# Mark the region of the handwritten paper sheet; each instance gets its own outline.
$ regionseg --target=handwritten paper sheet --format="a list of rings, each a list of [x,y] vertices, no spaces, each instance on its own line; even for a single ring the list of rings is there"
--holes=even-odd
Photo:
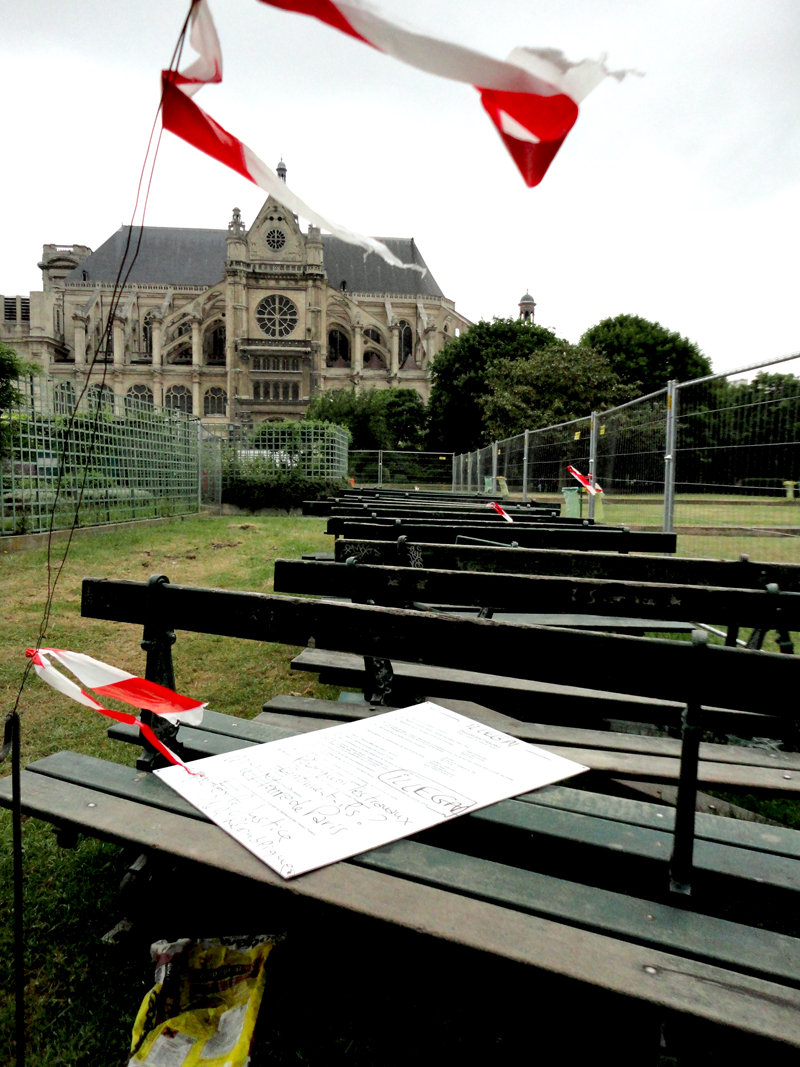
[[[177,765],[154,772],[209,818],[286,879],[366,851],[491,804],[575,775],[587,768],[430,702],[368,718],[192,762],[193,775]]]

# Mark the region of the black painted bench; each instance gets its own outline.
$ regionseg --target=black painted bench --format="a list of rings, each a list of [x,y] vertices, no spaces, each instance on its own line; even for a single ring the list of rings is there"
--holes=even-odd
[[[666,533],[633,531],[626,528],[608,527],[590,524],[589,520],[579,520],[577,525],[564,523],[558,526],[550,524],[466,523],[454,524],[416,523],[411,520],[398,519],[391,523],[369,522],[330,518],[327,525],[327,532],[338,538],[360,541],[396,541],[400,535],[412,543],[504,546],[575,551],[598,551],[675,553],[678,535]]]
[[[286,883],[147,772],[70,753],[58,753],[27,768],[22,777],[23,811],[62,827],[237,874],[261,885],[320,901],[438,937],[668,1009],[800,1046],[800,944],[793,938],[796,894],[800,884],[800,834],[695,815],[693,775],[686,773],[676,814],[660,805],[626,802],[561,785],[503,803],[418,838],[396,843]],[[696,755],[702,704],[720,701],[737,710],[708,715],[760,716],[765,678],[781,693],[795,694],[798,662],[789,657],[497,624],[490,621],[450,619],[410,611],[176,586],[157,579],[147,583],[85,580],[82,603],[83,616],[144,626],[147,678],[169,684],[175,629],[303,646],[311,637],[341,651],[457,665],[479,652],[516,658],[529,676],[554,675],[558,662],[576,656],[589,672],[608,668],[609,656],[631,661],[626,683],[629,693],[658,693],[689,701],[683,759],[688,772]],[[165,735],[188,759],[296,733],[267,722],[247,722],[208,712],[201,728],[166,729]],[[138,743],[136,729],[117,725],[111,735]],[[8,781],[0,783],[0,804],[9,805]],[[530,656],[531,639],[543,649],[543,657]],[[795,709],[783,706],[769,710],[789,718]]]
[[[790,630],[800,630],[800,593],[781,593],[778,584],[770,583],[766,589],[746,589],[604,579],[404,567],[359,562],[353,555],[344,563],[297,560],[275,561],[274,592],[350,598],[355,602],[404,607],[435,605],[478,609],[489,619],[498,613],[537,613],[629,617],[645,620],[727,623],[733,633],[742,627],[779,632],[782,649],[791,652]]]
[[[670,583],[746,589],[765,589],[769,583],[777,584],[781,592],[800,592],[800,564],[753,561],[745,554],[738,561],[651,555],[623,555],[595,550],[576,553],[564,549],[474,545],[412,541],[404,531],[392,539],[342,538],[335,541],[333,557],[338,563],[353,558],[365,563],[393,566],[407,566],[451,570],[547,575],[575,578],[598,578],[637,582]]]

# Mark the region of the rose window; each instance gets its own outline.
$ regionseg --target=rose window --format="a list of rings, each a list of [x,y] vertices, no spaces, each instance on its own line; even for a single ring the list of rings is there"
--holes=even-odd
[[[273,251],[277,251],[283,248],[286,242],[285,234],[280,229],[274,228],[266,233],[265,241],[268,247]]]
[[[258,305],[256,311],[256,321],[261,329],[268,337],[281,338],[291,333],[297,325],[298,317],[296,305],[287,297],[279,295],[271,295],[263,299]]]

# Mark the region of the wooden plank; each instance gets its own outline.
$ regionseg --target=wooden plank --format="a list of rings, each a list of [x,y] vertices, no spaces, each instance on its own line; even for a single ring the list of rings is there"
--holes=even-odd
[[[487,620],[457,618],[407,610],[171,585],[149,587],[144,583],[85,578],[83,585],[82,614],[86,617],[142,623],[149,611],[156,610],[170,628],[303,646],[313,642],[335,650],[458,669],[480,662],[512,664],[516,677],[559,684],[570,664],[579,664],[584,678],[601,679],[613,674],[615,691],[683,703],[691,698],[704,705],[760,713],[770,692],[780,693],[782,699],[768,702],[769,710],[777,716],[796,720],[800,677],[800,658],[717,646],[698,649],[685,642],[600,634],[576,630],[511,625]],[[531,709],[520,717],[542,721]]]
[[[678,726],[683,707],[676,702],[669,702],[561,684],[393,660],[396,691],[402,694],[417,693],[433,698],[458,698],[516,716],[519,721],[535,714],[539,723],[561,724],[566,721],[592,727],[604,719],[621,719],[632,722]],[[304,650],[292,660],[292,669],[319,674],[322,681],[360,689],[364,681],[363,656],[317,648]],[[741,736],[751,733],[764,737],[780,737],[794,732],[793,724],[783,724],[776,717],[712,709],[708,712],[714,727]]]
[[[353,858],[352,863],[463,892],[473,897],[543,915],[704,959],[729,964],[743,971],[800,983],[800,940],[704,915],[692,915],[684,910],[611,892],[428,846],[412,840],[403,840]],[[132,778],[127,768],[64,751],[31,765],[27,770],[111,795],[202,820],[203,815],[156,777],[144,773],[141,780]]]
[[[213,855],[215,868],[251,879],[267,888],[279,889],[495,955],[666,1008],[800,1047],[800,990],[646,946],[641,946],[430,886],[343,862],[286,882],[216,826],[127,801],[24,772],[22,802],[24,814],[73,825],[82,833],[204,864]],[[0,781],[0,805],[10,806],[10,781]]]
[[[782,591],[800,593],[800,564],[789,564],[673,557],[622,555],[617,553],[592,551],[576,554],[568,550],[552,548],[526,549],[497,548],[481,546],[423,543],[409,543],[400,547],[380,540],[344,539],[335,541],[335,560],[340,563],[350,558],[379,565],[406,565],[411,551],[414,566],[436,569],[547,575],[575,578],[602,578],[624,581],[761,589],[769,583],[776,583]]]
[[[524,826],[528,832],[545,832],[556,837],[563,828],[566,838],[660,861],[669,857],[672,848],[670,836],[674,828],[674,811],[668,807],[555,785],[518,797],[517,801],[555,810],[562,815],[546,816]],[[767,827],[712,816],[697,814],[695,832],[697,838],[795,860],[800,859],[800,833],[783,827]],[[230,751],[252,743],[216,735],[203,738],[202,731],[181,726],[178,736],[188,760]],[[110,738],[139,744],[138,727],[115,723],[108,731]],[[502,826],[519,826],[519,809],[495,807],[491,809]],[[130,774],[122,777],[117,793],[132,799],[139,790],[128,783],[135,779]],[[48,757],[29,766],[36,773],[47,773],[55,757]],[[731,867],[726,858],[726,870],[737,871],[737,877],[744,877],[740,870],[748,868],[748,859]],[[753,877],[771,884],[762,870]],[[311,720],[311,729],[323,728],[320,720]],[[276,732],[284,737],[291,731],[290,727]],[[609,830],[611,823],[622,824],[622,829]],[[647,836],[649,831],[657,831],[656,838]],[[645,831],[644,836],[638,835],[638,827]],[[65,759],[75,754],[58,754]],[[599,836],[594,827],[596,822],[600,829]],[[65,780],[76,780],[74,775]]]
[[[680,758],[681,741],[677,739],[611,731],[582,729],[565,726],[523,722],[510,716],[472,702],[437,696],[434,702],[520,738],[535,743],[612,750]],[[274,697],[263,705],[264,712],[276,712],[274,719],[263,713],[254,720],[280,726],[282,714],[297,719],[316,715],[329,721],[354,721],[386,710],[366,703],[355,705],[334,701],[286,695]],[[700,745],[700,760],[772,768],[800,773],[800,753],[776,751],[731,744],[704,743]],[[315,655],[325,654],[316,649]]]
[[[736,620],[741,626],[800,629],[800,593],[770,594],[763,590],[597,579],[414,568],[359,563],[354,566],[331,563],[278,559],[275,563],[274,589],[278,593],[344,596],[363,603],[370,599],[381,605],[409,606],[415,602],[493,609],[498,612],[577,613],[590,616],[629,616],[641,619],[682,621],[693,620]]]
[[[361,540],[396,540],[401,534],[414,543],[455,543],[455,537],[469,537],[509,544],[513,541],[525,548],[551,548],[575,550],[673,553],[676,549],[676,535],[652,532],[627,532],[599,527],[532,527],[519,524],[477,525],[441,526],[414,524],[412,520],[397,520],[394,525],[330,519],[328,532],[350,539]]]

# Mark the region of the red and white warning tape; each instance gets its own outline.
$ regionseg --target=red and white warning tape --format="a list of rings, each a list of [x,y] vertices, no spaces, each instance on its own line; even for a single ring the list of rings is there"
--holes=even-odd
[[[495,502],[490,502],[485,505],[489,508],[493,509],[505,519],[508,523],[513,523],[513,519],[505,510],[502,506]]]
[[[388,20],[377,8],[349,0],[261,0],[265,4],[312,17],[403,62],[430,73],[472,85],[529,187],[539,184],[577,117],[580,102],[608,76],[621,80],[628,71],[608,71],[603,58],[572,63],[559,50],[516,48],[504,62],[465,47],[424,34]],[[203,85],[222,82],[222,52],[207,0],[195,0],[191,13],[190,43],[200,57],[182,72],[162,72],[163,100],[162,123],[166,129],[255,183],[290,211],[340,238],[375,253],[394,266],[407,267],[381,242],[354,232],[327,219],[305,204],[251,149],[202,110],[191,100]]]
[[[592,485],[591,480],[572,466],[568,466],[567,470],[592,496],[604,492],[598,483]]]
[[[149,726],[134,715],[108,709],[53,666],[49,659],[54,659],[73,673],[82,684],[100,694],[140,708],[145,708],[163,717],[173,724],[197,725],[202,722],[205,704],[83,654],[59,649],[26,649],[26,656],[32,659],[34,669],[38,677],[63,694],[80,703],[118,721],[137,725],[149,742],[171,762],[189,770],[185,763],[161,741]]]

